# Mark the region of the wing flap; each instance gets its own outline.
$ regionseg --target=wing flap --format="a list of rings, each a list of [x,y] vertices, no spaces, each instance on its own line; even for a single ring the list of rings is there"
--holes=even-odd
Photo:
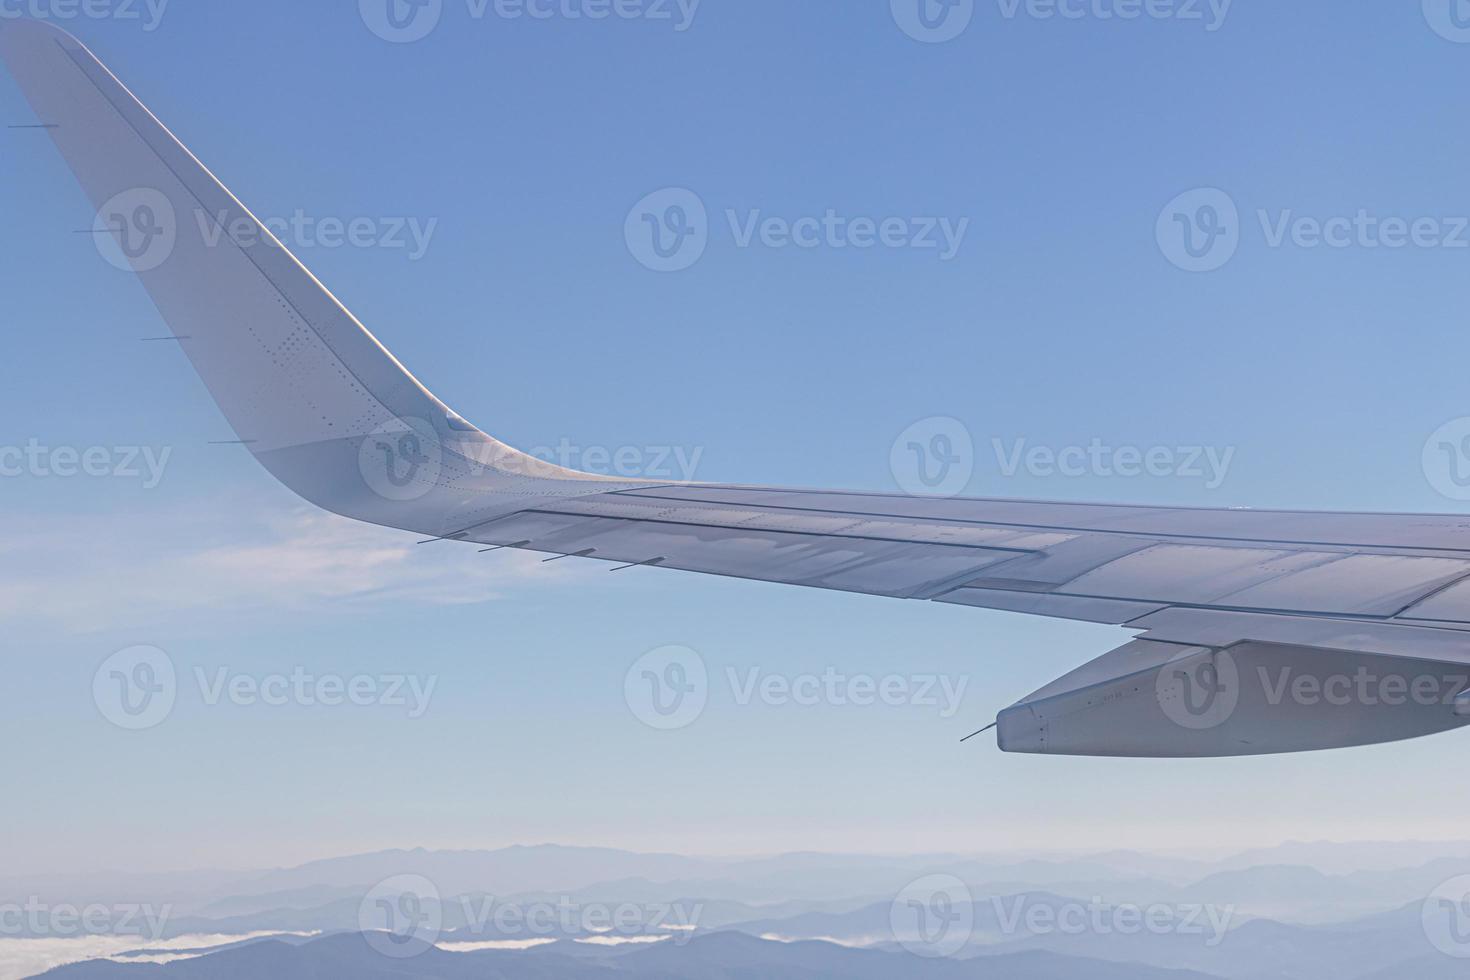
[[[1109,625],[1125,625],[1137,619],[1159,611],[1166,607],[1157,604],[1038,593],[962,587],[937,597],[936,601],[967,606]]]
[[[1225,649],[1244,642],[1260,642],[1385,656],[1415,658],[1470,665],[1470,646],[1463,631],[1369,620],[1326,617],[1275,615],[1217,610],[1169,608],[1143,617],[1130,624],[1150,640]]]
[[[950,588],[953,581],[971,578],[989,566],[1012,557],[1010,552],[749,528],[639,521],[553,512],[534,511],[517,514],[472,531],[467,539],[495,546],[514,546],[555,555],[573,555],[627,564],[657,563],[660,567],[796,585],[905,598]]]

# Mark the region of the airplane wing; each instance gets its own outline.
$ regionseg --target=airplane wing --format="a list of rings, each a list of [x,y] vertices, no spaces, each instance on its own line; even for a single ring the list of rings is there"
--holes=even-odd
[[[1165,508],[646,482],[605,478],[556,467],[515,451],[464,420],[436,398],[74,37],[41,21],[0,21],[0,55],[96,208],[95,233],[112,238],[120,261],[135,271],[241,441],[272,475],[313,504],[348,517],[436,538],[589,559],[1121,625],[1138,632],[1134,640],[1017,703],[998,718],[998,742],[1006,751],[1119,756],[1222,756],[1305,750],[1380,742],[1445,731],[1470,722],[1470,517]]]

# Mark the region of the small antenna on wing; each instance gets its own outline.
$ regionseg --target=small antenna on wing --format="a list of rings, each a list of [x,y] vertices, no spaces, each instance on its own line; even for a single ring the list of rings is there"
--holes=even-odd
[[[996,728],[998,725],[998,721],[960,740],[961,744],[962,744],[984,733]]]
[[[547,563],[561,560],[567,558],[583,558],[588,557],[594,554],[597,549],[589,548],[578,552],[559,555],[543,560],[543,563]]]
[[[530,539],[503,545],[499,545],[489,548],[483,549],[480,553],[482,554],[510,548],[520,548],[532,543]]]
[[[635,568],[657,566],[668,560],[664,557],[656,557],[644,561],[623,565],[610,570],[614,572]]]

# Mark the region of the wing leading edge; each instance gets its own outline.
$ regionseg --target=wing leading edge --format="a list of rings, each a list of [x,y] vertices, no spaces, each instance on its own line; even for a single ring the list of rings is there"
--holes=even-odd
[[[358,520],[461,541],[766,581],[1129,626],[1140,638],[1025,699],[999,718],[999,744],[1009,751],[1128,756],[1237,755],[1363,744],[1438,732],[1470,723],[1463,670],[1470,622],[1470,523],[1459,517],[1176,509],[639,482],[605,478],[553,466],[517,452],[461,419],[414,378],[320,282],[76,39],[45,22],[0,20],[0,54],[97,210],[96,231],[113,236],[243,444],[280,481],[316,505]]]

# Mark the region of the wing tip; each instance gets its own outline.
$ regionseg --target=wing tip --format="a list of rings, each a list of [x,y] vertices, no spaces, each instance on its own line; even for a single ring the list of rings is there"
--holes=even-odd
[[[86,46],[73,34],[51,21],[43,18],[27,17],[0,16],[0,39],[16,44],[34,44],[50,42],[59,43],[70,50],[86,50]]]

